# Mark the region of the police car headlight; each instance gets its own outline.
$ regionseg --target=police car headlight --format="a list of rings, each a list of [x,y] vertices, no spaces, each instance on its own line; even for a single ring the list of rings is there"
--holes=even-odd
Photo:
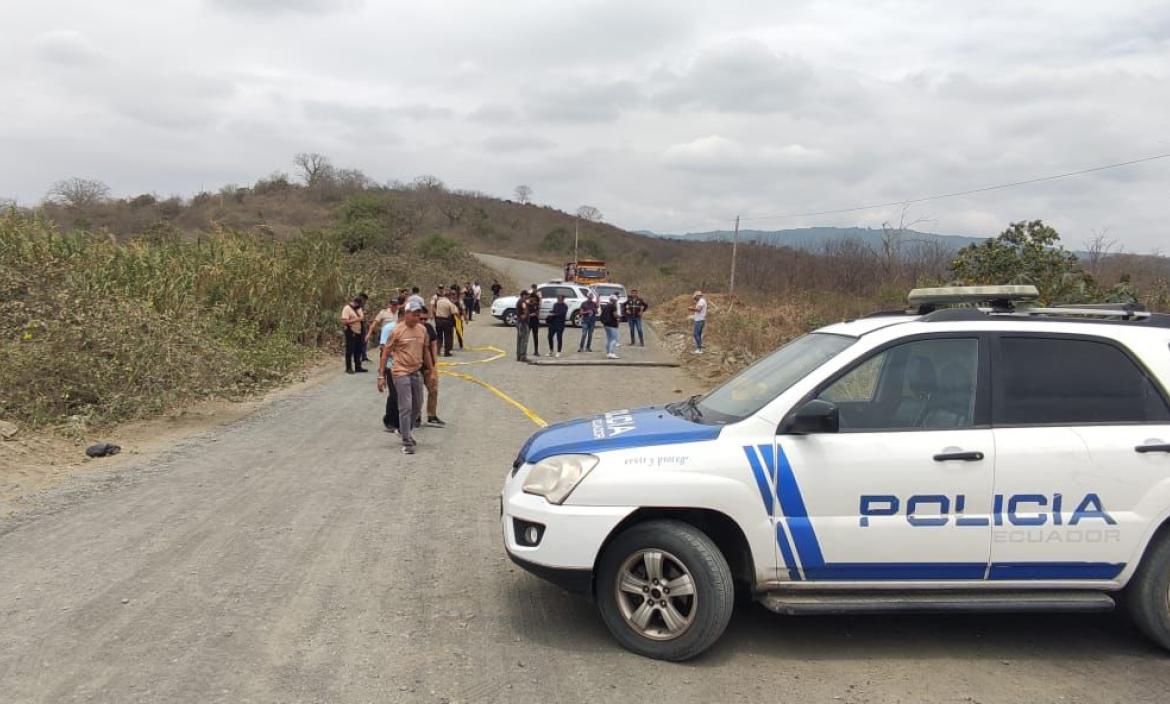
[[[545,497],[548,502],[555,504],[562,504],[580,482],[600,461],[596,456],[583,454],[553,456],[542,460],[531,468],[522,486],[523,492]]]

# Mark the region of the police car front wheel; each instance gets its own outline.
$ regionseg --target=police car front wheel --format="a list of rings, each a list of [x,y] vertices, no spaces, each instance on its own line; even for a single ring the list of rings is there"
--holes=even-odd
[[[601,613],[611,633],[626,648],[652,658],[680,661],[696,656],[712,645],[724,631],[731,616],[734,599],[734,584],[727,562],[715,544],[702,532],[689,524],[678,521],[653,521],[636,525],[615,538],[603,554],[599,566],[596,594]]]

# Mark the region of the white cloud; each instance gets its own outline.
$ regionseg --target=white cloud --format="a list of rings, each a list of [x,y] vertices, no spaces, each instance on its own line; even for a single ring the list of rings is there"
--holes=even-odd
[[[320,151],[379,180],[434,173],[456,187],[508,195],[517,182],[531,184],[541,202],[571,210],[588,201],[621,226],[669,231],[729,225],[734,216],[836,209],[983,186],[1170,151],[1170,5],[1163,0],[1117,0],[1109,4],[1006,0],[966,3],[902,0],[699,3],[670,0],[520,0],[494,4],[473,0],[402,4],[332,0],[206,0],[184,3],[41,1],[7,9],[0,31],[1,148],[0,195],[36,201],[55,179],[76,174],[99,176],[121,194],[145,191],[189,193],[227,181],[247,182],[288,164],[295,151]],[[992,235],[1012,219],[1040,217],[1055,224],[1073,244],[1105,226],[1131,251],[1162,247],[1170,160],[1119,170],[916,206],[914,216],[931,218],[936,231]],[[755,227],[878,224],[890,214],[880,209],[852,214],[758,221]]]

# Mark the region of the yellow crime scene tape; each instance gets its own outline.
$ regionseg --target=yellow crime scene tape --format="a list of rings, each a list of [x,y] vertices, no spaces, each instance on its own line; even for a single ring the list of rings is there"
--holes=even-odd
[[[486,389],[507,403],[518,409],[531,421],[539,427],[545,427],[549,424],[533,411],[493,385],[469,374],[443,369],[443,367],[449,367],[488,363],[504,357],[507,353],[503,350],[493,346],[474,346],[467,348],[472,351],[493,352],[492,356],[482,359],[457,362],[438,362],[439,373],[476,384]]]

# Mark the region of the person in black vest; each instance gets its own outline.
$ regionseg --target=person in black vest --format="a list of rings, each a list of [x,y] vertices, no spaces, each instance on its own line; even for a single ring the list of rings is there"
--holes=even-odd
[[[628,323],[630,335],[630,343],[632,347],[636,341],[639,346],[644,346],[644,335],[642,318],[643,314],[648,308],[646,301],[639,296],[637,289],[632,289],[625,303],[623,313]],[[635,332],[638,337],[635,341]]]
[[[541,325],[540,317],[541,305],[541,297],[535,290],[535,284],[533,291],[528,297],[529,305],[529,313],[528,324],[533,340],[533,352],[536,357],[540,357],[539,348],[539,332]]]

